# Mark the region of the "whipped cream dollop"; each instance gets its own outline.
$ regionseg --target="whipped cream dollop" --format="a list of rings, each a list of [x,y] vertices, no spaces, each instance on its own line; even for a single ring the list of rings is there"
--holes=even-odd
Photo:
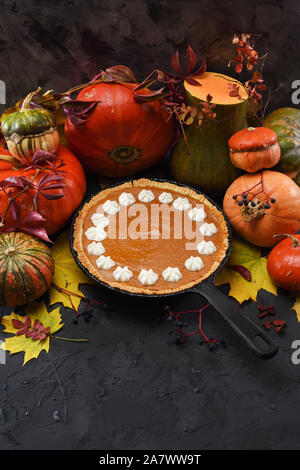
[[[162,203],[168,204],[172,202],[173,201],[173,197],[171,193],[166,192],[162,192],[159,196],[159,201]]]
[[[123,192],[119,197],[119,201],[120,205],[127,206],[129,206],[135,203],[136,200],[135,199],[132,193]]]
[[[142,202],[143,202],[147,203],[152,201],[156,198],[155,197],[154,193],[150,190],[142,189],[144,190],[141,190],[138,196],[138,199]]]
[[[197,257],[192,256],[186,260],[184,264],[186,268],[190,271],[200,271],[204,266],[204,264],[201,258],[197,256]]]
[[[112,257],[108,256],[101,255],[98,259],[97,257],[96,263],[97,267],[104,270],[108,270],[112,268],[115,264],[115,262],[110,258]]]
[[[210,255],[216,251],[216,248],[213,242],[211,241],[206,242],[206,241],[202,240],[197,246],[197,249],[200,255],[201,254]]]
[[[101,242],[102,241],[107,237],[107,233],[105,232],[101,226],[92,226],[94,227],[90,227],[86,230],[85,235],[86,236],[88,240]]]
[[[104,228],[108,226],[110,221],[109,220],[103,213],[100,213],[96,212],[91,216],[91,220],[92,222],[95,226],[99,226],[102,228]]]
[[[163,272],[162,275],[165,281],[170,282],[176,282],[183,277],[178,267],[172,267],[168,266]]]
[[[201,221],[205,219],[206,215],[204,208],[195,207],[188,212],[188,216],[191,220],[196,221]]]
[[[214,223],[205,223],[201,225],[199,229],[200,233],[204,236],[211,236],[217,233],[218,231],[218,230]]]
[[[178,198],[174,200],[173,205],[174,208],[178,210],[183,211],[187,210],[190,206],[189,200],[186,198],[178,197]]]
[[[93,241],[93,242],[88,245],[87,246],[87,252],[91,255],[99,256],[105,253],[105,249],[102,243]]]
[[[113,274],[114,278],[118,281],[125,282],[129,280],[133,275],[133,274],[126,265],[125,267],[118,266],[114,271]]]
[[[115,201],[108,200],[102,205],[103,211],[110,215],[115,215],[120,209],[118,203]]]
[[[157,282],[158,278],[158,275],[151,269],[145,270],[147,269],[142,269],[139,274],[138,279],[141,284],[151,286],[149,285],[153,285]]]

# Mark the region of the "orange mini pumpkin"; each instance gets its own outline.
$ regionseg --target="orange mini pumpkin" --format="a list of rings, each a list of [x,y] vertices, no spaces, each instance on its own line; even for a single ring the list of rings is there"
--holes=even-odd
[[[280,234],[274,236],[274,238],[285,237],[273,248],[268,257],[267,264],[267,270],[274,283],[280,287],[289,290],[296,291],[300,291],[300,234],[293,235],[289,234]]]
[[[246,173],[234,181],[226,191],[223,202],[223,208],[232,226],[236,233],[249,242],[262,247],[270,247],[275,245],[279,241],[273,238],[274,235],[280,233],[296,233],[300,228],[300,189],[294,181],[288,176],[278,172],[265,170],[261,172],[253,174]]]
[[[277,140],[277,134],[272,130],[265,127],[248,127],[232,135],[228,142],[231,161],[235,166],[244,170],[250,173],[254,173],[265,168],[270,168],[277,164],[280,159],[281,152]]]

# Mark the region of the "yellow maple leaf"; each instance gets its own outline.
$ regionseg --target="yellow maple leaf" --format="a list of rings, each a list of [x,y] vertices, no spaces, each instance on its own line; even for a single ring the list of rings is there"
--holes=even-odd
[[[216,285],[228,283],[230,284],[230,288],[229,295],[235,298],[241,303],[246,300],[251,299],[255,301],[259,290],[263,289],[277,295],[277,288],[269,276],[266,267],[267,259],[261,256],[261,250],[258,248],[240,239],[234,238],[232,245],[232,251],[228,261],[224,267],[217,276],[216,281]],[[251,280],[250,282],[246,280],[237,272],[228,266],[237,265],[243,266],[251,272]]]
[[[290,309],[295,311],[297,316],[298,322],[300,322],[300,294],[294,293],[291,292],[290,295],[293,299],[295,299],[294,305]]]
[[[23,365],[33,358],[37,358],[42,351],[45,350],[48,354],[50,342],[50,338],[48,335],[44,341],[36,340],[35,342],[32,338],[28,338],[24,335],[16,336],[18,329],[15,328],[13,324],[13,319],[18,320],[24,323],[25,317],[13,313],[9,315],[3,316],[1,322],[6,329],[2,330],[6,333],[12,333],[14,336],[6,338],[4,342],[1,344],[1,348],[13,354],[21,352],[25,352]],[[32,302],[26,310],[27,315],[30,317],[32,326],[36,319],[46,327],[50,327],[50,335],[61,329],[63,325],[61,322],[61,316],[58,308],[48,313],[44,303]]]
[[[61,288],[66,289],[82,297],[82,293],[77,286],[81,283],[89,284],[93,283],[77,265],[72,255],[69,244],[69,232],[67,231],[61,234],[57,239],[52,251],[52,255],[55,262],[55,272],[51,283]],[[72,303],[68,296],[61,292],[51,285],[49,290],[50,304],[61,303],[66,307],[73,308],[73,305],[77,309],[80,303],[81,299],[80,297],[72,296]]]

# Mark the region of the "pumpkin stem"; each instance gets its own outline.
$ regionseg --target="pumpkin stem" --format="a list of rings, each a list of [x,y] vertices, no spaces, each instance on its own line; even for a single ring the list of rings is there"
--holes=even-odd
[[[26,111],[24,110],[30,109],[30,104],[33,97],[39,93],[42,89],[41,87],[38,87],[37,90],[34,91],[28,94],[25,98],[22,105],[21,110],[22,111]]]
[[[7,256],[11,256],[15,254],[16,254],[16,248],[12,246],[9,246],[6,250],[5,248],[4,254]]]
[[[245,222],[250,222],[254,220],[254,219],[258,219],[262,217],[265,213],[264,202],[262,201],[257,197],[256,197],[251,200],[255,203],[255,207],[248,203],[246,206],[244,204],[241,208],[241,214]]]
[[[290,234],[288,234],[282,233],[284,234],[279,234],[273,235],[273,238],[286,237],[290,238],[292,241],[293,248],[294,247],[299,247],[300,245],[300,243],[298,239],[294,236]]]
[[[22,167],[22,166],[19,160],[10,155],[1,154],[0,157],[0,161],[6,161],[12,165],[14,169],[17,169]]]

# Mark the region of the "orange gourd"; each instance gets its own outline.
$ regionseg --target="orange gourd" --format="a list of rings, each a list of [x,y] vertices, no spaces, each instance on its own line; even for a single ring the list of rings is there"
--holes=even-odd
[[[79,161],[69,149],[61,145],[57,149],[56,154],[59,160],[62,160],[63,165],[62,169],[64,173],[63,182],[65,186],[61,189],[54,189],[47,192],[59,193],[64,196],[62,199],[52,200],[47,199],[39,195],[38,199],[39,203],[39,210],[41,214],[47,221],[45,227],[48,235],[53,234],[62,229],[75,210],[78,208],[85,194],[86,186],[85,175],[82,167]],[[17,168],[13,167],[15,162],[10,153],[0,146],[0,181],[7,178],[24,176],[30,178],[35,174],[36,170],[32,169],[26,170],[27,164],[19,164]],[[35,192],[30,189],[21,195],[18,199],[21,209],[21,218],[25,217],[27,213],[33,209],[32,200]],[[6,194],[2,191],[0,193],[0,214],[4,214],[8,202]],[[42,169],[36,179],[36,183],[44,177],[53,174],[49,169]],[[11,222],[9,214],[7,220]]]
[[[300,189],[294,181],[288,176],[278,172],[265,170],[254,174],[245,174],[234,181],[227,190],[223,202],[223,208],[235,232],[249,242],[262,247],[270,247],[275,245],[278,241],[272,237],[279,233],[296,233],[300,228]]]
[[[287,234],[274,235],[276,239],[284,237],[272,250],[268,256],[267,267],[268,272],[274,283],[280,287],[289,290],[296,291],[300,290],[300,234],[293,235]]]
[[[271,129],[264,127],[250,127],[234,133],[228,142],[231,161],[235,166],[244,170],[250,173],[254,173],[265,168],[270,168],[276,165],[280,159],[281,152],[277,140],[276,133]]]

